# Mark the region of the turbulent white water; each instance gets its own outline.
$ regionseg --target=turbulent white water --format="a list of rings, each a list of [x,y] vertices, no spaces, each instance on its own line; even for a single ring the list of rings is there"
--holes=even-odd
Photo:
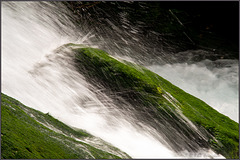
[[[237,122],[239,121],[238,117],[239,113],[238,106],[239,103],[238,98],[238,60],[219,60],[215,61],[205,60],[195,64],[186,64],[188,63],[180,64],[170,64],[172,65],[167,64],[162,66],[156,65],[152,66],[148,66],[149,69],[165,78],[177,86],[181,88],[185,91],[199,98],[207,103],[215,109],[221,113],[227,116]]]
[[[131,117],[126,117],[127,114],[117,110],[111,99],[102,93],[96,94],[94,86],[90,85],[78,71],[73,66],[70,52],[66,50],[65,54],[54,50],[65,43],[87,43],[88,39],[88,35],[83,35],[75,26],[67,16],[68,14],[67,9],[58,4],[41,2],[2,2],[2,92],[17,99],[26,105],[46,113],[48,112],[55,117],[69,125],[86,130],[92,134],[101,138],[117,147],[134,158],[168,158],[191,157],[214,157],[223,158],[211,151],[200,150],[198,153],[191,153],[187,152],[175,153],[167,144],[163,138],[161,142],[152,135],[162,137],[152,128],[141,124],[144,128],[139,128],[132,123]],[[173,69],[171,67],[165,69]]]

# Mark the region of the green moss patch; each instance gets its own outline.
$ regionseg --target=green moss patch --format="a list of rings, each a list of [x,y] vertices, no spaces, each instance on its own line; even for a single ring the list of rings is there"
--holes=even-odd
[[[1,158],[8,159],[90,159],[110,159],[129,158],[129,156],[118,149],[111,146],[105,142],[106,145],[109,145],[108,148],[112,148],[111,152],[117,152],[121,154],[121,157],[96,148],[90,145],[76,140],[67,135],[73,136],[78,139],[82,140],[93,137],[93,136],[84,131],[80,130],[75,130],[71,128],[63,123],[57,120],[48,114],[45,114],[35,110],[27,107],[18,101],[2,93],[1,96],[1,116],[2,120],[1,127]],[[56,129],[62,133],[58,133],[48,128],[45,124],[52,126]]]
[[[161,114],[175,125],[179,125],[179,117],[175,111],[178,109],[194,124],[200,129],[207,131],[208,145],[214,150],[227,158],[239,158],[239,129],[238,124],[226,116],[218,112],[201,100],[185,92],[172,84],[160,76],[141,66],[125,61],[121,62],[108,55],[109,54],[99,49],[89,48],[76,48],[76,44],[73,50],[76,54],[76,58],[77,66],[81,72],[90,79],[94,79],[105,87],[111,89],[111,91],[117,93],[128,101],[133,102],[142,103],[143,106],[148,107],[154,106],[159,113],[164,112],[168,114]],[[169,94],[176,99],[178,108],[168,100],[165,98]],[[183,131],[187,136],[188,131]]]

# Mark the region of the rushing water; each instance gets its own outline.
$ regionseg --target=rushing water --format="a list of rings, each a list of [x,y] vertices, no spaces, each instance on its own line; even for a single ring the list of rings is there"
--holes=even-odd
[[[194,64],[181,63],[171,64],[172,65],[167,64],[162,66],[155,65],[147,67],[151,70],[165,78],[185,91],[199,98],[207,103],[215,109],[221,113],[226,115],[230,118],[237,122],[238,122],[238,79],[238,60],[219,60],[215,61],[205,60]]]
[[[67,50],[63,53],[60,46],[67,43],[79,43],[101,48],[105,49],[113,55],[130,60],[145,63],[142,53],[146,53],[149,49],[147,45],[142,45],[141,36],[139,36],[138,28],[130,25],[128,21],[124,16],[127,13],[121,13],[122,26],[117,26],[110,20],[106,20],[107,24],[117,33],[106,34],[108,29],[97,25],[93,26],[87,24],[87,19],[83,19],[79,27],[75,24],[73,15],[61,3],[35,2],[2,2],[2,92],[17,99],[26,105],[46,113],[48,112],[52,115],[68,125],[86,130],[92,134],[101,138],[117,147],[134,158],[153,158],[208,157],[223,157],[210,150],[200,149],[196,152],[183,149],[178,153],[169,145],[167,140],[152,127],[140,122],[136,122],[134,115],[119,109],[111,98],[86,81],[84,77],[76,70],[72,61],[72,54]],[[237,122],[236,115],[238,115],[237,104],[238,95],[236,90],[237,86],[237,62],[235,62],[227,68],[225,67],[220,68],[213,66],[208,70],[204,62],[196,64],[170,64],[150,66],[149,68],[168,79],[173,83],[181,87],[188,92],[193,94],[201,98],[214,107],[215,105],[219,111],[229,116]],[[179,74],[179,70],[186,70],[184,75]],[[126,48],[122,51],[118,50],[123,46]],[[232,108],[225,111],[224,107]],[[150,45],[151,40],[145,43]],[[163,60],[159,56],[157,60]],[[121,105],[131,105],[126,103]],[[189,84],[182,83],[187,81]],[[119,37],[120,41],[115,38]],[[123,52],[128,54],[118,53]]]

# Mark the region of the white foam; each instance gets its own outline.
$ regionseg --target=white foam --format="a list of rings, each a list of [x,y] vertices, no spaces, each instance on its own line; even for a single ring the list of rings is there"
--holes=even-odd
[[[189,64],[185,63],[181,64],[180,63],[172,64],[160,65],[148,66],[149,69],[158,74],[180,88],[189,93],[199,98],[207,103],[215,109],[221,113],[229,117],[238,123],[238,112],[239,114],[238,105],[238,62],[235,60],[230,60],[231,66],[224,66],[220,68],[212,65],[203,61],[196,64]]]

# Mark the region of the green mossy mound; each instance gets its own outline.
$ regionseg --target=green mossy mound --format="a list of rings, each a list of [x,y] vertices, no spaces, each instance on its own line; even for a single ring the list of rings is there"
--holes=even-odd
[[[104,151],[88,144],[81,141],[84,141],[85,138],[91,139],[92,138],[97,139],[91,135],[81,130],[75,130],[71,128],[59,121],[55,119],[51,116],[49,114],[45,114],[25,106],[18,101],[2,93],[1,96],[1,116],[2,120],[1,127],[1,158],[6,159],[109,159],[130,158],[128,155],[122,152],[118,149],[111,146],[105,142],[101,142],[110,149],[108,151]],[[117,153],[117,155],[111,154],[112,153]],[[78,141],[75,139],[79,139],[80,141]],[[70,138],[73,136],[74,138]]]
[[[95,79],[105,87],[110,88],[112,92],[122,92],[121,96],[127,100],[131,101],[140,102],[147,107],[155,106],[158,112],[168,112],[169,116],[167,117],[169,121],[179,121],[179,119],[174,111],[178,109],[195,125],[200,129],[203,128],[208,132],[207,141],[208,145],[214,150],[227,158],[239,158],[239,129],[238,124],[226,116],[218,112],[201,100],[185,92],[158,75],[141,66],[124,61],[121,62],[113,58],[103,51],[98,49],[90,48],[77,48],[75,44],[72,49],[75,53],[75,57],[79,70],[91,79]],[[165,98],[170,94],[176,100],[175,105]],[[68,47],[74,44],[67,44]]]

